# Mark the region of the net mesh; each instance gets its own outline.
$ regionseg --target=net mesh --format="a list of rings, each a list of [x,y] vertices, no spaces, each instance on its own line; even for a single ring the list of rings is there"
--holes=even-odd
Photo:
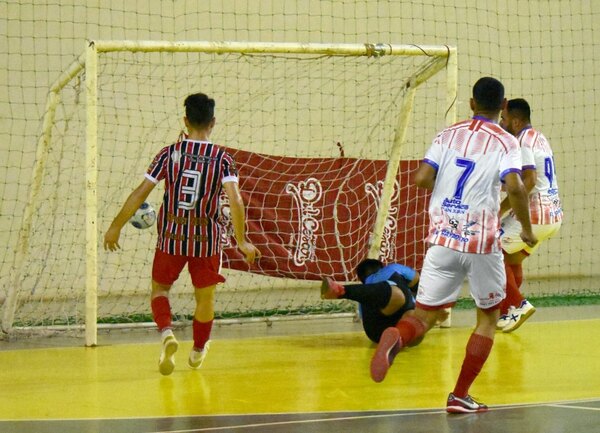
[[[98,156],[99,239],[131,190],[143,179],[144,172],[160,148],[176,140],[183,126],[183,100],[190,92],[203,91],[218,100],[213,142],[227,146],[239,166],[242,194],[246,203],[249,237],[263,253],[261,261],[250,269],[243,263],[228,231],[224,230],[226,283],[218,289],[216,317],[304,313],[331,309],[319,299],[319,280],[324,274],[348,281],[355,279],[354,268],[367,254],[408,78],[430,58],[386,56],[380,57],[117,52],[100,54],[98,70]],[[34,213],[32,230],[15,324],[81,323],[84,317],[85,281],[85,100],[83,71],[64,88],[53,126],[42,187]],[[425,224],[425,196],[409,185],[408,175],[415,165],[410,158],[423,151],[428,134],[445,123],[445,74],[424,83],[417,93],[411,124],[385,230],[381,258],[419,267]],[[151,263],[156,237],[155,229],[138,230],[128,224],[123,231],[119,253],[99,252],[99,320],[132,320],[147,313]],[[172,290],[173,314],[184,317],[194,311],[190,278],[184,273]],[[161,201],[162,188],[157,188],[148,199],[157,209]],[[222,221],[227,224],[227,201],[223,196]],[[334,309],[350,308],[343,303]]]

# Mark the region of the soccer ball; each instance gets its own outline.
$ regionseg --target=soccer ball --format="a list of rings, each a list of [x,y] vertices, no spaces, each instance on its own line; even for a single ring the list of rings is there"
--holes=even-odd
[[[152,226],[156,221],[156,212],[154,208],[148,203],[144,202],[131,218],[129,221],[135,228],[140,229],[146,229]]]

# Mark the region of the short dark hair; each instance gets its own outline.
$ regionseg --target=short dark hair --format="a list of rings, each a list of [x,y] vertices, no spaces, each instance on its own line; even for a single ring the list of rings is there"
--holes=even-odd
[[[365,283],[367,277],[375,273],[384,267],[383,263],[379,260],[375,259],[366,259],[359,263],[356,269],[356,273],[359,279],[363,283]]]
[[[202,93],[196,93],[188,96],[184,102],[185,110],[185,114],[191,124],[197,127],[204,127],[208,125],[214,117],[215,100]]]
[[[510,115],[516,117],[525,122],[530,122],[531,111],[530,107],[528,103],[525,99],[521,98],[515,98],[517,99],[512,99],[508,101],[507,106],[507,110]]]
[[[483,77],[478,80],[473,87],[473,98],[480,109],[492,111],[499,110],[502,108],[502,103],[504,99],[504,85],[498,80],[491,77]]]

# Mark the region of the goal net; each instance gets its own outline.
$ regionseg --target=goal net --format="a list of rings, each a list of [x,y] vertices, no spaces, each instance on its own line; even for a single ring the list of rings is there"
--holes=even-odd
[[[216,318],[258,317],[351,311],[352,305],[320,301],[320,277],[327,275],[341,281],[355,281],[354,268],[365,257],[377,257],[386,262],[398,261],[420,269],[425,228],[427,196],[410,185],[409,176],[432,138],[433,133],[454,120],[456,91],[456,51],[452,47],[378,44],[311,44],[96,41],[59,77],[50,90],[42,124],[30,190],[2,316],[2,327],[6,332],[19,327],[86,325],[88,344],[94,344],[96,323],[149,322],[150,273],[156,238],[155,228],[139,230],[128,224],[122,232],[118,253],[102,251],[102,236],[131,190],[138,185],[155,153],[177,139],[183,127],[183,101],[189,93],[203,92],[216,99],[216,126],[211,139],[229,150],[238,164],[241,192],[246,204],[248,236],[262,252],[262,259],[249,269],[236,250],[228,225],[228,203],[223,196],[221,210],[223,226],[225,283],[216,290]],[[193,313],[194,305],[191,282],[185,272],[171,290],[173,313],[183,321]],[[158,187],[148,199],[157,209],[161,202],[162,188]]]

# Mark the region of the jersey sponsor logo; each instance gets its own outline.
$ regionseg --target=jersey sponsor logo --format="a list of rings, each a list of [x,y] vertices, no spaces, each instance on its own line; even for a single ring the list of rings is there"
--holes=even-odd
[[[472,227],[479,224],[475,221],[469,221],[464,225],[463,230],[463,235],[468,236],[472,236],[477,234],[481,232],[477,230],[472,230]]]
[[[205,217],[195,217],[177,216],[172,213],[167,213],[167,221],[170,222],[181,225],[206,226],[209,224],[209,218]]]
[[[183,155],[184,157],[189,159],[192,163],[197,164],[206,164],[217,161],[217,158],[212,157],[205,155],[196,155],[184,152]]]
[[[469,242],[469,238],[467,237],[462,236],[447,229],[442,229],[441,231],[437,230],[436,229],[436,234],[441,234],[442,236],[456,240],[462,243],[466,243]]]
[[[164,234],[164,238],[170,239],[176,241],[186,241],[188,238],[188,236],[183,234],[177,234],[168,232]],[[209,240],[209,236],[203,235],[194,235],[190,238],[196,242],[206,242]]]
[[[455,213],[462,214],[467,212],[470,206],[463,204],[461,200],[456,198],[448,199],[450,198],[445,198],[442,203],[442,210],[449,213]]]

